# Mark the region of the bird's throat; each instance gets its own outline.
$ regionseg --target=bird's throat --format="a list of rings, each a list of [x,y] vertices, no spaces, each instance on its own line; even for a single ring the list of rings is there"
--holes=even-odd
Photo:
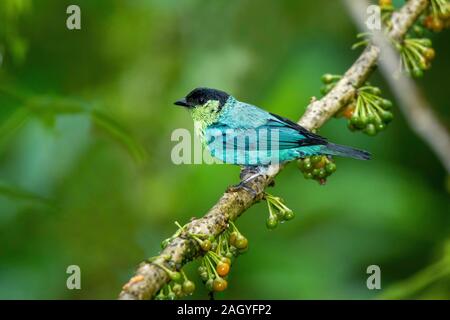
[[[194,126],[196,134],[203,139],[206,128],[217,121],[220,115],[220,112],[218,112],[219,106],[219,101],[210,101],[202,106],[198,106],[192,109],[191,114],[194,121]]]

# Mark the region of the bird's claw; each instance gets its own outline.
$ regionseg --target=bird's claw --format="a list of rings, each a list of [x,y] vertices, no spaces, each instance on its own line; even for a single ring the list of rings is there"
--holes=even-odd
[[[229,192],[239,192],[240,190],[244,190],[252,194],[255,198],[257,194],[255,190],[254,190],[243,182],[241,181],[239,184],[235,185],[229,186],[226,191]]]

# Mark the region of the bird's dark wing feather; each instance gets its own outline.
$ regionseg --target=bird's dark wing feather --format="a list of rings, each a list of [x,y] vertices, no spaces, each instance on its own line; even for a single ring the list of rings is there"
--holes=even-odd
[[[327,143],[327,139],[319,135],[313,133],[304,128],[297,123],[294,122],[287,118],[280,116],[276,114],[271,113],[269,114],[275,118],[274,120],[272,119],[268,121],[274,121],[284,125],[285,126],[293,129],[297,131],[302,135],[308,140],[311,142],[311,145],[317,144],[321,145]]]
[[[277,132],[278,136],[278,145],[279,149],[287,149],[296,148],[304,146],[322,145],[327,144],[326,139],[307,130],[293,121],[275,114],[270,113],[257,107],[246,103],[239,102],[231,109],[226,111],[224,115],[220,117],[218,122],[208,127],[209,134],[215,136],[219,135],[223,136],[224,142],[229,146],[233,144],[239,149],[233,137],[225,137],[227,132],[234,131],[235,135],[245,135],[251,130],[255,130],[259,133],[265,130],[268,135],[267,140],[274,136],[270,134]]]
[[[217,123],[210,126],[206,129],[207,144],[213,143],[217,143],[219,138],[225,147],[240,149],[246,146],[235,137],[250,137],[250,149],[257,149],[261,150],[270,146],[273,148],[272,142],[268,140],[277,138],[277,147],[279,150],[290,149],[307,146],[322,145],[328,143],[325,139],[308,131],[297,124],[287,119],[272,115],[264,124],[253,128],[245,128],[231,127],[222,123]],[[267,141],[260,141],[265,138]],[[266,146],[261,148],[261,145]]]

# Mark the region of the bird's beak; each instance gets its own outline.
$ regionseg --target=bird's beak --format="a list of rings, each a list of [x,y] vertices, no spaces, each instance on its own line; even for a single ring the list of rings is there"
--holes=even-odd
[[[176,105],[186,107],[190,107],[190,106],[187,102],[185,98],[181,98],[183,99],[180,99],[173,103]]]

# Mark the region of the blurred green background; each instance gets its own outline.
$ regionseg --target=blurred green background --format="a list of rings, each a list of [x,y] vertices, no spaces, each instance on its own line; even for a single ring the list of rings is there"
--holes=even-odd
[[[175,220],[183,223],[206,212],[229,185],[238,182],[238,167],[222,165],[174,165],[171,161],[171,132],[177,128],[193,128],[189,114],[171,104],[195,87],[204,86],[220,88],[243,100],[297,120],[312,96],[320,96],[320,76],[326,72],[343,73],[360,53],[351,49],[357,30],[340,1],[252,0],[133,0],[60,1],[2,0],[0,4],[0,299],[104,299],[115,298],[140,261],[157,253],[162,240],[176,231]],[[338,171],[324,187],[305,179],[293,164],[283,171],[271,193],[282,196],[297,215],[295,220],[270,231],[265,228],[267,209],[264,203],[256,204],[238,220],[237,225],[250,241],[250,250],[235,262],[229,278],[229,289],[217,297],[229,299],[283,299],[450,298],[449,196],[445,187],[445,171],[430,150],[410,129],[397,108],[396,118],[386,131],[374,138],[348,131],[344,120],[331,120],[319,132],[336,142],[370,150],[375,157],[370,163],[338,158]],[[443,121],[449,124],[449,100],[450,43],[448,31],[432,37],[437,55],[433,68],[418,83]],[[77,3],[81,8],[81,31],[66,29],[66,7]],[[380,265],[382,274],[382,290],[368,290],[366,268],[372,264]],[[66,285],[66,267],[73,264],[81,267],[81,290],[67,290]],[[382,78],[376,74],[370,81],[382,88],[386,97],[392,97]],[[187,267],[188,274],[201,286],[193,263]],[[207,293],[201,289],[192,297],[206,299]]]

